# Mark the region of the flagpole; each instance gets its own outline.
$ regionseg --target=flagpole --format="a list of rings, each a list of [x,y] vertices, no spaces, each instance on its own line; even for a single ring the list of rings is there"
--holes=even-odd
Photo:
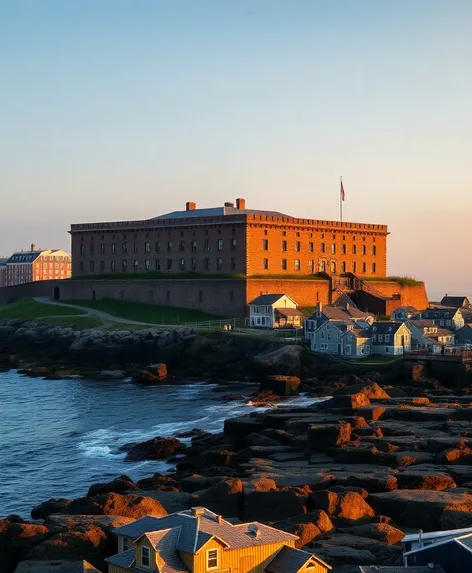
[[[342,199],[342,191],[341,193],[342,185],[342,176],[340,176],[340,189],[339,193],[340,207],[340,222],[343,222],[342,204],[343,200]]]

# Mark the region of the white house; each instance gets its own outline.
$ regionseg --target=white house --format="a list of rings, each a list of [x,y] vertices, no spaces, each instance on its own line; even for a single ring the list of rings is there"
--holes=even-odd
[[[372,338],[372,353],[382,355],[400,355],[411,350],[411,333],[407,326],[403,323],[390,321],[379,321],[374,323],[371,328]]]
[[[249,320],[250,326],[261,328],[300,328],[303,324],[303,315],[297,308],[297,303],[287,295],[283,294],[263,294],[258,297],[249,303]]]

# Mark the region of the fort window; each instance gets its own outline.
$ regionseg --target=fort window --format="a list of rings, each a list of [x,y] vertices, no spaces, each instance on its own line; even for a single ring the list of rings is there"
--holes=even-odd
[[[232,289],[230,292],[230,302],[234,302],[234,292]]]
[[[366,255],[366,246],[364,245],[362,245],[362,254],[365,255]]]
[[[145,260],[145,270],[148,271],[150,270],[150,260]]]
[[[126,254],[127,252],[127,245],[126,243],[122,243],[121,250],[122,250],[122,254]]]
[[[356,245],[353,245],[352,248],[352,254],[356,254]]]
[[[81,273],[85,272],[84,271],[84,263],[82,260],[79,264],[79,268]]]
[[[210,260],[208,257],[204,259],[204,268],[205,270],[209,270],[211,269]]]
[[[300,233],[298,231],[296,234],[297,237],[300,237]]]
[[[203,291],[199,291],[199,303],[202,303],[203,301]]]
[[[364,263],[366,262],[362,263],[362,272],[365,273],[366,271],[366,263]]]
[[[282,270],[287,270],[287,259],[282,259]]]
[[[301,244],[300,241],[296,241],[295,246],[295,250],[296,252],[300,252],[301,248]]]
[[[167,250],[170,251],[172,250],[172,241],[168,241],[167,246]]]
[[[356,271],[356,262],[352,262],[352,272],[355,273]]]
[[[263,268],[264,270],[268,270],[269,268],[269,260],[266,258],[264,258],[263,261]]]
[[[372,273],[375,274],[376,272],[376,263],[372,263]]]
[[[309,252],[313,252],[314,250],[314,244],[313,242],[309,242]]]
[[[287,251],[287,242],[286,240],[282,240],[282,251]]]
[[[342,254],[346,254],[346,244],[343,243],[342,246]]]
[[[333,243],[331,246],[331,253],[334,254],[336,253],[336,244]]]
[[[320,246],[321,253],[322,251],[324,254],[325,250],[325,243],[321,243]]]
[[[231,270],[236,270],[236,260],[235,258],[231,258]]]
[[[267,236],[268,232],[267,230],[264,230],[264,235]]]
[[[233,251],[236,250],[237,241],[236,238],[233,238],[231,241],[231,248]]]
[[[80,246],[80,254],[83,255],[85,254],[85,247],[82,243]]]
[[[138,243],[136,242],[134,242],[133,247],[133,251],[134,253],[138,253],[139,249],[138,247]]]
[[[205,251],[210,251],[210,244],[208,239],[205,239],[204,248]]]
[[[283,235],[285,238],[286,234],[286,231],[283,231],[282,233],[282,237]]]
[[[167,259],[167,269],[169,272],[172,268],[172,259]]]
[[[139,262],[138,260],[134,260],[134,271],[137,272],[139,268]]]
[[[197,263],[196,259],[192,259],[191,262],[191,269],[192,271],[196,271],[197,269]]]
[[[105,271],[105,261],[100,261],[100,271],[103,272]]]
[[[269,243],[267,239],[264,239],[262,243],[262,249],[265,251],[267,251],[269,246]]]
[[[372,248],[372,254],[374,257],[377,253],[376,252],[376,247],[375,244]]]
[[[111,271],[114,272],[116,271],[116,261],[111,261]]]
[[[111,248],[111,252],[112,254],[116,254],[116,243],[112,243]]]
[[[217,248],[219,251],[223,250],[223,239],[218,239],[217,244]]]
[[[90,255],[93,255],[94,253],[94,246],[92,243],[90,246]]]
[[[334,233],[332,237],[333,237],[333,240],[337,239],[336,238],[336,236]]]
[[[342,272],[345,273],[346,271],[346,262],[343,261],[342,264]]]
[[[300,271],[300,261],[301,260],[297,259],[295,261],[295,271]]]
[[[197,251],[197,244],[196,240],[192,240],[191,247],[191,248],[193,252]]]
[[[181,258],[179,261],[179,264],[180,270],[184,271],[185,269],[185,259]]]
[[[105,244],[103,243],[101,243],[100,248],[100,252],[102,255],[105,254]]]
[[[308,269],[310,274],[312,274],[314,271],[314,262],[313,260],[309,260]]]
[[[90,267],[89,267],[91,272],[95,271],[94,270],[94,261],[90,261]]]
[[[223,266],[223,262],[222,258],[217,258],[217,269],[218,271],[222,270]]]
[[[183,237],[184,236],[184,232],[182,231],[181,230],[180,236]]]
[[[156,271],[160,271],[161,269],[161,263],[160,259],[156,259],[155,264]]]
[[[151,251],[151,243],[149,242],[145,242],[145,252],[148,253]]]
[[[158,241],[156,243],[156,253],[159,253],[161,248],[161,243],[162,242]]]
[[[180,240],[179,246],[179,250],[181,251],[185,251],[185,240],[181,239],[183,240]]]

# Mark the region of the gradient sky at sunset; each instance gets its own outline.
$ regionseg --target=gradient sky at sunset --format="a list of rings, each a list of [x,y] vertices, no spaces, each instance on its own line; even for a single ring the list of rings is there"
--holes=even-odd
[[[145,218],[182,207],[189,199],[201,206],[214,206],[242,195],[250,207],[278,210],[297,216],[325,219],[338,219],[339,175],[343,175],[346,197],[345,220],[389,224],[389,274],[413,275],[426,281],[431,299],[445,292],[472,294],[471,234],[472,208],[472,1],[453,0],[0,0],[0,255],[33,243],[46,248],[69,248],[68,228],[71,222]]]

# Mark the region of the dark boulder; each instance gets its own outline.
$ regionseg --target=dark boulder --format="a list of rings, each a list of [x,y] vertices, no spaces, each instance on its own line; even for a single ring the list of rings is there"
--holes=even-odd
[[[41,520],[46,519],[49,515],[63,512],[67,506],[71,503],[71,500],[62,498],[52,498],[40,504],[31,510],[31,517],[34,519]]]
[[[268,375],[261,383],[260,387],[261,391],[267,391],[280,396],[286,396],[296,394],[301,383],[299,376],[272,375]]]
[[[86,497],[75,499],[61,512],[68,515],[114,515],[126,517],[137,518],[147,515],[152,515],[158,517],[168,514],[160,502],[150,497],[141,496],[132,494],[124,495],[113,493],[109,493],[90,497]]]
[[[136,490],[139,490],[139,487],[134,483],[132,479],[125,475],[123,475],[116,478],[110,482],[93,484],[89,489],[87,493],[87,497],[92,497],[96,495],[104,494],[112,492],[117,493],[123,493]]]
[[[137,384],[150,385],[160,384],[167,379],[167,368],[166,364],[159,363],[151,365],[145,369],[140,370],[132,375],[132,381]]]
[[[293,490],[271,490],[267,491],[253,491],[244,496],[243,519],[246,521],[280,521],[307,512],[307,496],[299,493]]]
[[[162,437],[158,436],[154,438],[137,444],[132,444],[128,446],[123,446],[122,450],[129,448],[125,461],[136,461],[149,460],[166,459],[184,451],[186,447],[182,442],[175,438],[169,437]]]
[[[236,478],[228,478],[202,491],[192,494],[192,505],[199,505],[207,508],[216,513],[229,517],[240,517],[243,495],[243,485],[240,479]]]
[[[318,424],[310,426],[308,430],[308,442],[310,449],[317,451],[327,451],[330,447],[335,447],[350,440],[351,438],[351,424],[349,423],[342,422],[338,424]]]

